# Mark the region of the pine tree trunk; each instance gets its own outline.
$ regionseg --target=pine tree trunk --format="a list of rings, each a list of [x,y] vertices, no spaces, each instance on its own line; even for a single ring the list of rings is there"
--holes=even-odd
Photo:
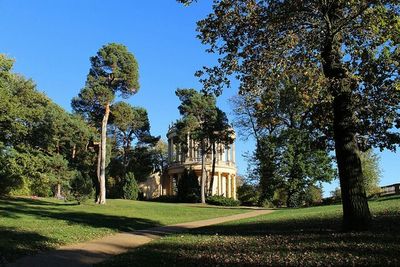
[[[342,92],[334,98],[334,134],[336,155],[339,172],[343,210],[343,228],[345,231],[360,230],[364,230],[368,228],[371,220],[371,215],[369,209],[363,181],[363,176],[359,151],[354,132],[352,119],[354,115],[351,109],[351,92]]]
[[[101,140],[100,154],[101,156],[100,163],[101,161],[100,167],[99,194],[99,198],[98,203],[101,204],[105,204],[106,202],[106,186],[105,182],[106,160],[106,153],[107,131],[107,127],[108,119],[110,111],[110,107],[109,103],[107,103],[105,109],[105,113],[102,121]]]
[[[206,170],[205,166],[206,160],[206,154],[204,150],[202,150],[202,164],[201,179],[200,184],[201,182],[201,203],[206,203],[205,198],[205,190],[206,174]]]
[[[97,167],[96,169],[97,181],[95,181],[96,197],[95,203],[99,203],[100,199],[100,178],[101,160],[101,144],[98,145],[97,154]]]
[[[216,150],[215,141],[212,146],[213,156],[212,168],[210,182],[209,194],[211,197],[213,188],[214,180],[215,171],[216,159]]]

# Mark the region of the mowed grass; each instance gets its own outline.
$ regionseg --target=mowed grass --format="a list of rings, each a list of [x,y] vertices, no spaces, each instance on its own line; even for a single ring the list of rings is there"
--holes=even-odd
[[[342,209],[340,205],[293,209],[282,209],[270,214],[248,219],[214,226],[196,230],[186,234],[179,234],[162,238],[130,252],[113,258],[99,265],[102,266],[214,266],[296,266],[400,266],[400,197],[385,198],[370,202],[370,208],[373,214],[373,225],[370,231],[358,233],[344,233],[340,231]]]
[[[34,254],[39,251],[51,249],[64,244],[80,242],[93,239],[120,231],[129,231],[148,228],[161,225],[165,225],[211,218],[247,212],[243,209],[225,209],[216,207],[161,203],[124,200],[108,200],[107,205],[97,205],[89,201],[81,205],[50,199],[10,198],[0,200],[0,263],[11,261],[23,255]]]

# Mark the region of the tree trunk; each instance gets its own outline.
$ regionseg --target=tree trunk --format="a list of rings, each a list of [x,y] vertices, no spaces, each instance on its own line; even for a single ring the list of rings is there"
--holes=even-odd
[[[95,202],[98,203],[100,203],[100,183],[101,177],[100,179],[101,161],[101,144],[98,145],[97,154],[97,168],[96,170],[97,180],[95,184],[96,194],[96,198]]]
[[[261,194],[259,200],[259,204],[262,205],[265,200],[269,201],[273,200],[274,193],[277,188],[277,182],[275,176],[276,169],[275,164],[275,147],[274,149],[275,144],[273,140],[269,136],[265,139],[257,142],[256,153],[257,157],[260,162],[259,169],[260,179],[259,183],[261,191]]]
[[[101,160],[100,169],[100,179],[99,184],[100,188],[98,204],[105,204],[106,202],[106,185],[105,181],[106,161],[106,153],[107,131],[107,127],[108,119],[110,111],[110,105],[111,104],[107,103],[105,109],[105,113],[102,121],[101,140],[101,144],[100,153],[101,157],[100,162]]]
[[[215,141],[212,145],[212,152],[213,158],[211,175],[210,182],[209,194],[211,197],[212,193],[214,180],[215,171],[216,159],[216,150]]]
[[[74,143],[72,150],[72,159],[75,159],[76,155],[76,146]]]
[[[57,189],[56,198],[59,199],[62,197],[61,194],[61,184],[59,183],[57,183]]]
[[[205,198],[205,191],[206,173],[206,166],[205,168],[206,162],[206,153],[202,148],[202,160],[201,158],[202,164],[201,179],[200,184],[201,182],[201,203],[206,203]]]
[[[364,230],[368,228],[371,220],[371,215],[369,209],[363,181],[363,176],[359,151],[355,136],[352,119],[354,115],[351,106],[351,92],[342,92],[334,98],[334,134],[336,155],[339,172],[343,210],[343,228],[345,231],[360,230]]]
[[[332,34],[332,25],[337,24],[340,19],[344,17],[344,12],[343,8],[338,1],[335,1],[326,14],[327,23],[324,46],[321,53],[324,76],[329,79],[330,91],[334,98],[333,103],[334,120],[333,124],[334,132],[335,149],[339,174],[342,198],[343,212],[343,230],[347,231],[367,229],[371,221],[371,217],[369,209],[363,181],[363,176],[359,154],[359,150],[356,139],[355,118],[352,95],[354,90],[358,85],[356,80],[349,76],[348,71],[342,61],[343,56],[342,51],[343,42],[341,33]]]

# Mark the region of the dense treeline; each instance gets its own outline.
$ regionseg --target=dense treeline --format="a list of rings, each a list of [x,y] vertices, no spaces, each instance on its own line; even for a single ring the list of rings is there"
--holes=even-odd
[[[38,91],[34,82],[12,71],[14,61],[0,54],[0,191],[0,195],[21,195],[54,196],[62,198],[71,197],[79,200],[92,194],[98,187],[98,145],[100,138],[99,125],[78,114],[70,114],[53,102],[44,94]],[[137,198],[137,180],[143,181],[151,172],[161,170],[165,167],[166,145],[159,139],[150,135],[150,126],[146,110],[138,107],[133,107],[126,103],[118,102],[113,106],[107,131],[108,155],[106,160],[108,183],[107,192],[110,197],[121,198]]]
[[[59,195],[63,192],[67,192],[71,183],[75,179],[91,179],[93,172],[92,166],[96,156],[87,149],[88,140],[96,138],[93,128],[86,124],[81,117],[70,114],[54,103],[46,96],[37,90],[34,82],[12,72],[13,61],[0,54],[0,93],[1,97],[0,106],[0,166],[0,194],[35,195],[42,196]]]

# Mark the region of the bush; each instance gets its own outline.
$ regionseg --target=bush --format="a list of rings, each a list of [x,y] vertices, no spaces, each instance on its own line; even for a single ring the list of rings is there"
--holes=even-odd
[[[288,196],[286,203],[286,206],[292,208],[298,207],[302,205],[302,201],[301,196],[299,192],[295,192]]]
[[[150,199],[150,201],[157,202],[174,203],[178,202],[177,196],[171,195],[164,195],[160,196],[156,198]]]
[[[322,189],[314,185],[311,185],[306,189],[304,197],[305,205],[310,206],[314,205],[318,205],[322,203]]]
[[[276,206],[273,202],[266,199],[261,203],[261,205],[262,207],[267,208],[275,208]]]
[[[258,205],[259,197],[259,192],[256,186],[247,184],[244,184],[238,188],[237,192],[238,196],[238,200],[240,201],[242,205],[247,206],[256,206]]]
[[[122,189],[123,191],[123,198],[126,199],[135,200],[139,197],[138,196],[140,190],[139,188],[136,180],[133,173],[132,174],[131,172],[126,174],[124,184]]]
[[[83,175],[79,172],[76,172],[76,173],[75,177],[71,180],[70,187],[70,195],[66,197],[69,199],[73,198],[72,199],[76,200],[79,204],[93,195],[93,184],[91,178]]]
[[[239,206],[241,202],[232,198],[228,198],[223,196],[214,195],[216,196],[211,196],[207,198],[206,202],[211,205],[224,206]]]
[[[273,199],[272,202],[275,207],[281,207],[286,204],[288,198],[287,194],[283,188],[278,188],[274,193]]]
[[[178,188],[177,197],[179,202],[196,203],[200,201],[200,187],[199,183],[198,178],[194,171],[190,170],[191,171],[185,171],[184,173],[178,182]]]
[[[123,188],[122,188],[124,184],[121,178],[119,177],[117,177],[109,176],[106,181],[106,188],[107,198],[123,198]]]

